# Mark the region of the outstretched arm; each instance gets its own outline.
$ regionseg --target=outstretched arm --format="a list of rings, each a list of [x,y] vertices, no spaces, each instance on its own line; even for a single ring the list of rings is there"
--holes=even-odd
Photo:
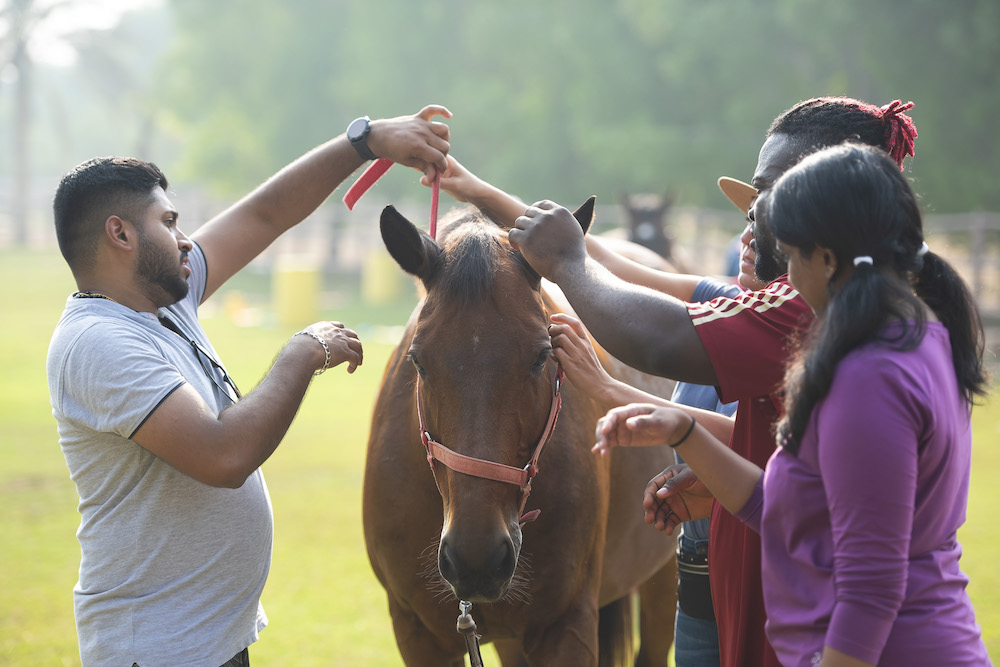
[[[667,294],[685,302],[691,302],[696,286],[705,278],[703,276],[675,273],[652,268],[636,262],[609,248],[601,237],[588,234],[586,238],[587,253],[616,276],[627,282],[647,287]]]
[[[746,504],[763,472],[760,468],[735,453],[724,443],[715,438],[687,413],[681,410],[648,404],[631,404],[610,410],[597,424],[595,451],[606,453],[615,446],[647,446],[664,443],[674,447],[701,482],[728,511],[735,514]],[[679,490],[661,489],[655,493],[657,498],[666,498]]]
[[[281,441],[300,405],[315,371],[347,363],[347,372],[353,372],[363,359],[362,345],[355,332],[336,322],[319,322],[306,329],[311,335],[294,335],[279,354],[269,372],[257,387],[237,403],[217,414],[190,384],[182,384],[161,403],[132,436],[133,440],[181,472],[210,486],[237,488],[270,456]],[[312,336],[319,336],[326,343],[325,347]]]
[[[597,340],[616,357],[642,371],[674,379],[712,385],[718,384],[715,371],[680,298],[689,298],[700,278],[651,271],[614,253],[597,242],[586,241],[579,225],[569,211],[550,202],[541,202],[526,209],[523,202],[477,177],[452,157],[448,156],[448,168],[441,176],[441,187],[458,200],[474,204],[499,224],[510,227],[509,240],[541,275],[557,283]],[[433,176],[425,175],[421,182],[428,186]],[[588,247],[595,251],[596,257],[588,256]]]
[[[441,176],[441,188],[459,201],[471,203],[500,225],[508,228],[513,227],[516,219],[526,211],[527,205],[519,199],[476,176],[449,154],[448,168]],[[606,246],[599,237],[587,235],[586,248],[591,256],[617,276],[628,282],[649,287],[671,295],[683,301],[689,301],[697,285],[703,277],[661,271],[644,266],[625,257]],[[430,185],[434,174],[430,174],[420,180],[425,185]]]
[[[363,161],[343,134],[306,153],[285,167],[245,197],[198,229],[191,237],[203,249],[209,269],[207,286],[203,300],[265,249],[281,234],[310,215]],[[368,141],[369,148],[377,155],[420,170],[445,169],[449,135],[448,125],[430,120],[435,116],[451,117],[450,113],[445,107],[430,105],[414,115],[372,121]]]
[[[524,212],[527,206],[519,199],[483,180],[474,174],[452,156],[447,155],[447,169],[441,174],[440,187],[458,201],[472,204],[500,226],[506,228],[512,227],[516,218]],[[422,185],[431,186],[435,173],[426,173],[421,179]]]
[[[615,276],[587,253],[584,234],[580,225],[568,210],[549,201],[542,201],[528,208],[524,215],[518,217],[508,235],[511,242],[539,274],[558,284],[583,322],[598,342],[613,355],[634,368],[652,374],[700,384],[717,385],[714,368],[689,316],[684,302],[659,291],[627,282]]]
[[[680,409],[695,417],[715,438],[728,443],[734,427],[734,418],[712,411],[680,404],[642,390],[612,377],[602,365],[582,323],[577,318],[565,313],[555,313],[550,317],[553,323],[549,328],[555,355],[562,366],[569,380],[581,387],[606,410],[630,403],[648,403]]]

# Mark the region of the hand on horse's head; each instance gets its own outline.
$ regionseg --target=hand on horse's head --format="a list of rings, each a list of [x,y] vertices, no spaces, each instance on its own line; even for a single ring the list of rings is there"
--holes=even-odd
[[[512,247],[519,250],[534,270],[542,276],[558,284],[567,277],[567,272],[582,268],[587,256],[585,234],[593,219],[593,196],[574,213],[552,201],[546,200],[537,202],[531,206],[515,221],[514,226],[507,234]]]
[[[566,374],[567,379],[578,386],[607,410],[616,405],[616,388],[620,383],[603,367],[585,328],[580,320],[566,313],[553,313],[551,317],[552,324],[548,329],[553,348],[553,352]]]

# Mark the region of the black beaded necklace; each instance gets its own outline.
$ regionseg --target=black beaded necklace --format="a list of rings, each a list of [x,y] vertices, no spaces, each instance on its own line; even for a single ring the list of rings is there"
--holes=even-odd
[[[195,355],[209,379],[231,400],[235,402],[241,399],[242,395],[237,386],[221,363],[215,360],[212,355],[192,338],[184,334],[177,324],[169,318],[158,315],[158,319],[162,325],[175,333],[192,346]],[[71,294],[71,298],[91,298],[108,300],[116,303],[120,303],[103,293],[89,291],[78,291]],[[223,381],[232,389],[236,396],[235,400],[225,388],[220,385],[211,370],[205,366],[201,359],[203,355],[210,366],[221,372]]]
[[[71,294],[71,298],[92,298],[103,299],[111,301],[115,303],[119,303],[114,299],[106,295],[101,293],[87,290],[89,291],[77,291]]]

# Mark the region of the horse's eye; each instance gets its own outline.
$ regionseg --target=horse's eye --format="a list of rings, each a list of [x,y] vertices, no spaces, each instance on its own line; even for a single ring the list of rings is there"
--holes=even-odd
[[[415,353],[411,351],[408,355],[411,362],[414,366],[418,373],[422,378],[426,377],[426,372]]]
[[[546,347],[539,355],[531,369],[531,373],[534,375],[541,373],[544,369],[552,351],[551,347]]]

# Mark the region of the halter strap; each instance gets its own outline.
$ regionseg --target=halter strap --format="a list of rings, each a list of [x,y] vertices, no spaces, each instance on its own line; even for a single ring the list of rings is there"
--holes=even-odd
[[[564,374],[562,367],[558,365],[553,384],[553,395],[546,425],[529,462],[522,468],[467,456],[456,452],[432,438],[426,428],[422,406],[419,374],[417,379],[416,401],[421,440],[425,448],[429,466],[440,494],[440,485],[437,480],[434,462],[439,461],[454,471],[480,478],[518,485],[521,489],[521,500],[519,512],[523,512],[530,491],[531,481],[538,471],[538,460],[544,447],[553,435],[562,403],[561,385]],[[534,510],[520,517],[520,523],[535,520],[541,510]]]

